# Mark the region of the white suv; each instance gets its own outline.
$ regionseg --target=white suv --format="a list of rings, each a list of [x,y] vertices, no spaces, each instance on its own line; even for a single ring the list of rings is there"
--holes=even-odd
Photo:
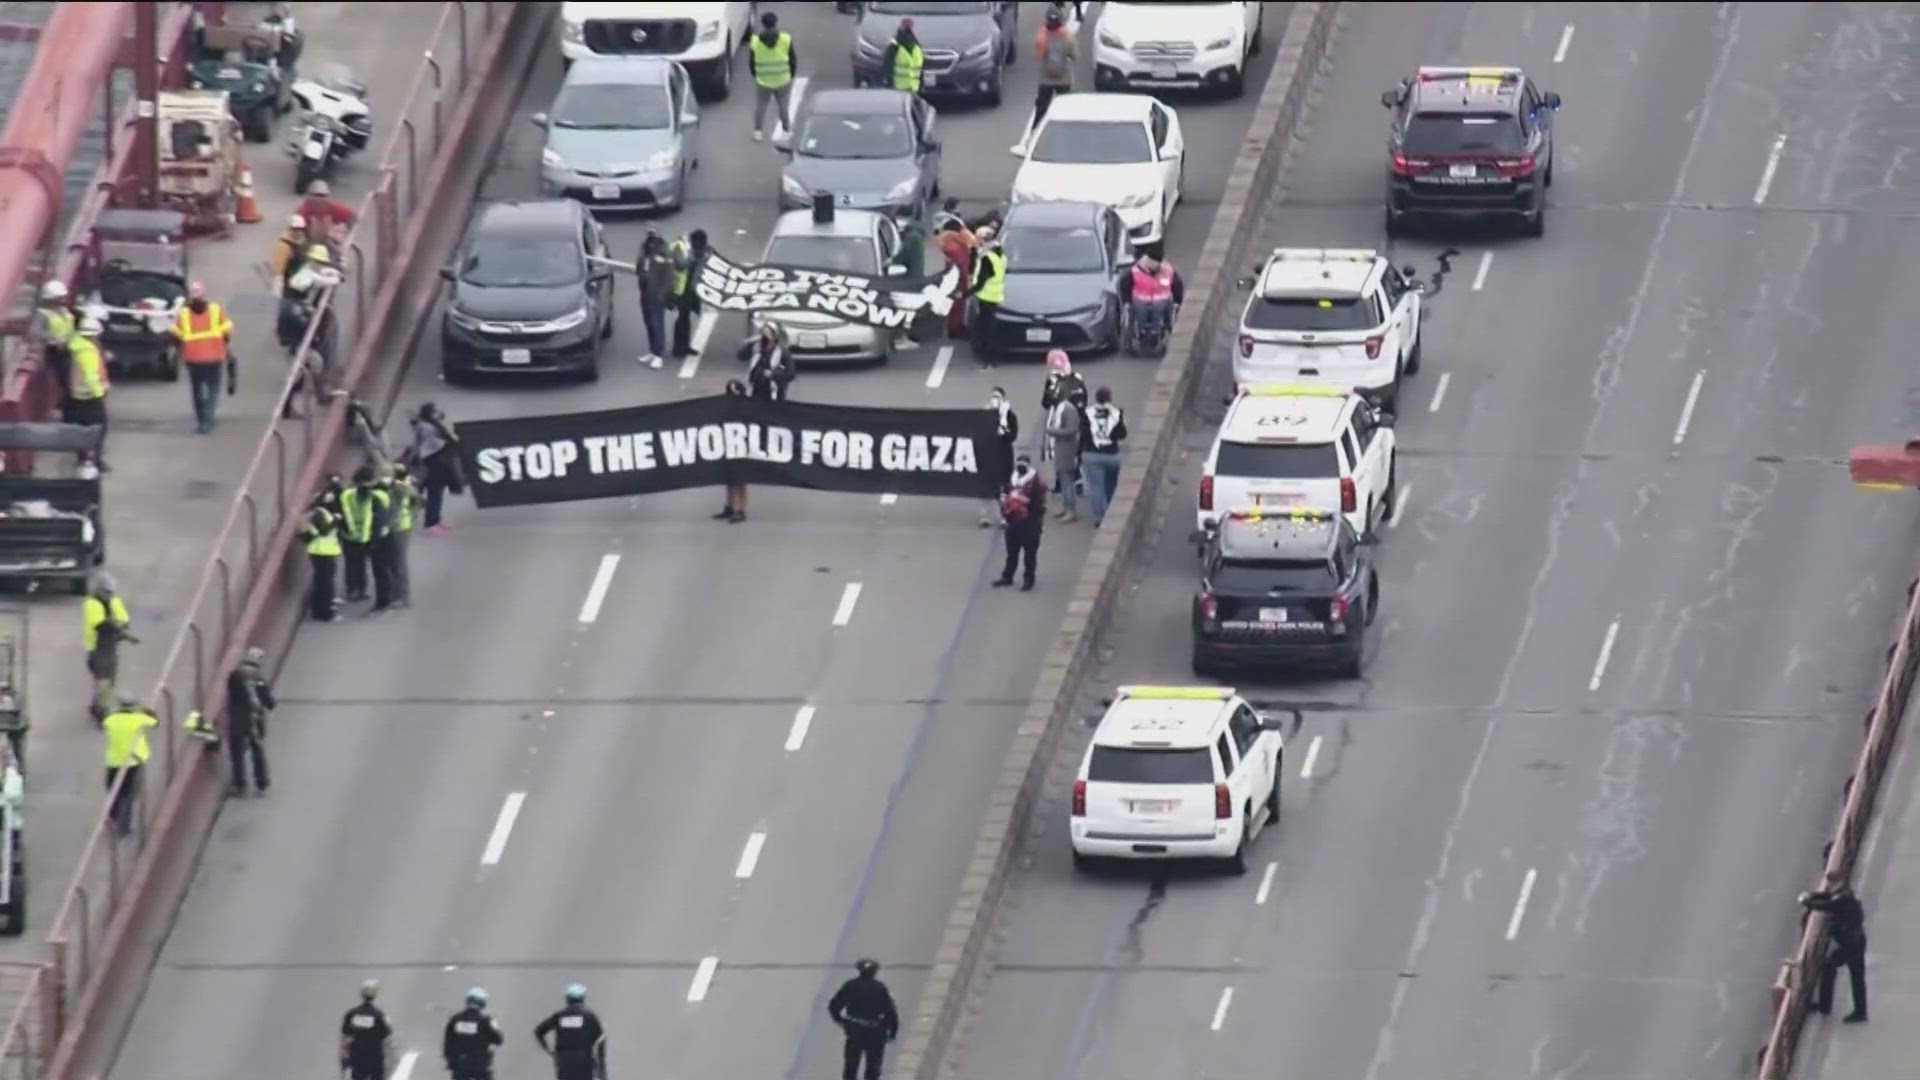
[[[1092,859],[1224,859],[1235,874],[1246,872],[1248,847],[1261,830],[1280,819],[1284,745],[1281,724],[1261,715],[1230,687],[1122,686],[1108,706],[1077,773],[1072,795],[1070,842],[1076,868],[1085,869]]]
[[[1263,2],[1124,2],[1109,0],[1102,5],[1095,29],[1095,88],[1099,90],[1216,89],[1237,97],[1246,91],[1248,59],[1261,49]]]
[[[748,0],[727,0],[723,2],[688,2],[684,0],[567,0],[561,6],[561,53],[568,63],[591,56],[659,56],[675,60],[688,70],[701,100],[716,101],[729,97],[736,67],[735,56],[754,29],[756,5]]]
[[[1257,508],[1322,509],[1342,512],[1358,535],[1365,537],[1391,516],[1396,495],[1396,444],[1392,415],[1381,413],[1356,393],[1324,385],[1254,385],[1239,388],[1208,454],[1198,490],[1196,528],[1203,537],[1227,511]]]
[[[1372,249],[1310,249],[1276,248],[1262,268],[1241,319],[1234,362],[1235,382],[1323,382],[1361,393],[1390,411],[1396,405],[1401,377],[1417,373],[1421,358],[1422,283],[1413,280],[1413,268],[1398,269]]]

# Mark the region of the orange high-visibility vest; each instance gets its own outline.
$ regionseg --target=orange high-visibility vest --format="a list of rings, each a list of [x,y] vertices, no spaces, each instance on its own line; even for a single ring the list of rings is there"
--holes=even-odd
[[[209,302],[205,311],[196,317],[190,306],[180,309],[174,332],[182,343],[181,359],[187,364],[224,364],[228,358],[228,340],[233,328],[224,311],[218,303]]]

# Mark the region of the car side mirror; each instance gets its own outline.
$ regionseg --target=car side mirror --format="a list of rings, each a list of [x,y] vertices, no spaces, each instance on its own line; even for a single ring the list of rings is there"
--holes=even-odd
[[[1397,423],[1397,417],[1395,413],[1383,410],[1376,412],[1376,422],[1377,426],[1390,429],[1394,428]]]
[[[1381,104],[1388,109],[1396,109],[1399,104],[1399,92],[1391,90],[1382,93],[1380,97]]]
[[[542,112],[536,112],[529,117],[529,120],[534,126],[544,128],[548,126],[550,122],[550,118],[549,114]]]
[[[448,282],[454,282],[458,279],[453,268],[447,267],[442,267],[439,272],[441,278]]]
[[[1428,283],[1420,280],[1410,280],[1407,284],[1409,291],[1419,294],[1424,294],[1428,289]]]
[[[1010,147],[1009,151],[1011,155],[1020,158],[1025,158],[1028,153],[1028,147],[1024,142]]]
[[[1559,111],[1562,105],[1562,100],[1561,95],[1557,92],[1549,92],[1544,95],[1544,103],[1547,108],[1554,111]]]
[[[885,276],[890,277],[902,277],[908,274],[909,268],[901,263],[895,262],[888,265],[885,270]]]

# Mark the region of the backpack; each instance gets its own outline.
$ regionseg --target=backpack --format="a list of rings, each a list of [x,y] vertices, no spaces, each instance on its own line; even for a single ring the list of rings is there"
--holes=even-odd
[[[1028,520],[1031,508],[1031,499],[1022,485],[1009,489],[1002,497],[1000,502],[1002,517],[1008,524],[1023,524]]]

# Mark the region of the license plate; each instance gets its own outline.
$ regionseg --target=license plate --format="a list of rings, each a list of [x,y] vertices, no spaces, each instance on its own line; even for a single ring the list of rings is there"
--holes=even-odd
[[[1133,812],[1143,814],[1157,814],[1173,812],[1178,806],[1178,800],[1132,800],[1131,807]]]
[[[1161,80],[1174,80],[1180,76],[1177,67],[1169,65],[1156,65],[1151,68],[1151,74],[1154,79]]]
[[[616,200],[622,196],[622,188],[616,184],[596,184],[591,187],[591,196],[597,200]]]
[[[217,77],[223,80],[237,80],[243,77],[243,73],[240,69],[231,67],[226,67],[218,70]]]
[[[1030,343],[1046,343],[1051,341],[1051,330],[1046,328],[1033,328],[1025,331],[1025,340]]]
[[[804,349],[823,349],[827,347],[827,339],[825,334],[815,333],[801,333],[796,336],[796,347]]]
[[[1302,500],[1303,496],[1298,493],[1254,493],[1253,498],[1255,506],[1289,506],[1297,504]]]
[[[1284,608],[1260,608],[1259,613],[1259,621],[1264,624],[1286,624],[1289,620],[1288,610]]]
[[[509,365],[526,365],[531,363],[531,352],[527,349],[504,349],[501,354],[501,363]]]
[[[1456,179],[1471,179],[1477,177],[1477,167],[1472,164],[1454,164],[1449,166],[1449,175]]]

